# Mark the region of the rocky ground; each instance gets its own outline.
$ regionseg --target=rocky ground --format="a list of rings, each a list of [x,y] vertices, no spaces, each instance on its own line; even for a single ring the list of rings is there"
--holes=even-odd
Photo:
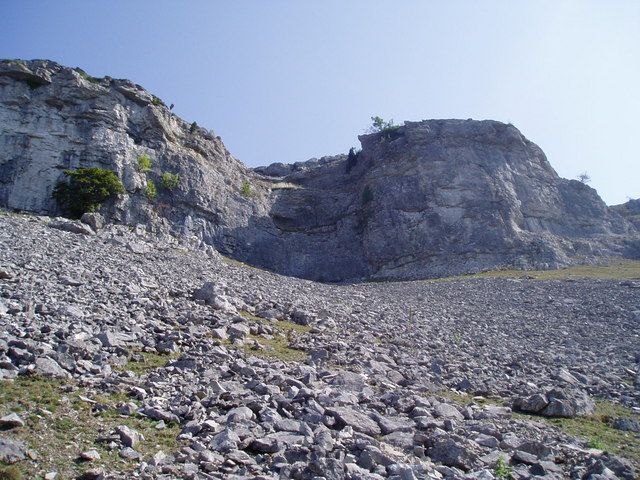
[[[81,223],[0,212],[0,478],[184,478],[427,479],[450,478],[634,478],[640,461],[640,283],[603,270],[611,279],[482,278],[408,282],[329,285],[277,275],[226,260],[209,247],[183,239],[150,237],[143,229],[100,224],[98,217],[89,218],[96,231]],[[627,264],[623,276],[638,277],[638,264]]]

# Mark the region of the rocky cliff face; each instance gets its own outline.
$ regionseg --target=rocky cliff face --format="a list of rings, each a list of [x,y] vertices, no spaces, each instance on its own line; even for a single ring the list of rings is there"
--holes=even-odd
[[[633,224],[640,232],[640,199],[631,199],[623,204],[612,206],[611,209]]]
[[[498,267],[548,268],[599,255],[640,256],[637,228],[603,203],[594,190],[580,183],[559,178],[537,146],[526,139],[515,127],[491,121],[435,120],[407,123],[396,130],[361,136],[362,149],[355,163],[343,155],[291,165],[276,164],[251,171],[231,156],[219,138],[174,116],[158,99],[128,80],[94,79],[83,72],[46,61],[0,63],[0,206],[55,215],[59,211],[50,194],[66,168],[96,166],[117,171],[128,193],[103,207],[103,213],[114,222],[145,225],[153,232],[173,231],[194,237],[235,258],[285,274],[326,281],[397,278],[404,279],[463,273]],[[157,199],[149,200],[145,194],[146,181],[158,182],[162,172],[178,173],[182,181],[176,190],[161,190]],[[136,167],[139,155],[148,154],[154,162],[151,172],[141,174]]]

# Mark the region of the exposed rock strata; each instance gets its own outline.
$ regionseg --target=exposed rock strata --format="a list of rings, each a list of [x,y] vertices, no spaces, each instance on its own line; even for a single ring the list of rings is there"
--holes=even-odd
[[[177,233],[194,237],[230,256],[284,274],[329,281],[392,278],[405,279],[463,273],[498,267],[551,268],[604,255],[640,256],[637,228],[603,203],[594,190],[578,182],[559,178],[540,149],[512,126],[493,121],[441,120],[410,122],[393,131],[361,136],[362,150],[356,163],[348,166],[345,154],[292,165],[276,164],[251,171],[231,156],[218,136],[176,117],[156,98],[131,81],[90,77],[81,71],[46,61],[5,61],[0,64],[0,206],[49,214],[59,213],[50,194],[64,169],[93,166],[114,170],[122,178],[127,193],[114,202],[104,205],[102,212],[107,220],[131,225],[144,224],[150,231]],[[144,193],[147,180],[158,182],[163,171],[180,175],[181,183],[175,190],[160,189],[159,197],[151,202]],[[154,163],[151,171],[143,174],[136,168],[138,156],[148,154]]]

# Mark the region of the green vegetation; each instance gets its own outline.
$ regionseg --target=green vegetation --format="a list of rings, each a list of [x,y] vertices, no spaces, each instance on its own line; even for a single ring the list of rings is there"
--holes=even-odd
[[[178,187],[180,183],[180,174],[173,174],[169,172],[163,172],[161,176],[161,184],[163,188],[168,190],[172,190]]]
[[[311,332],[311,327],[284,320],[274,322],[254,315],[246,311],[241,311],[240,314],[248,320],[259,323],[271,326],[275,332],[270,338],[258,335],[250,335],[248,339],[250,342],[244,348],[246,353],[256,356],[284,361],[303,362],[307,356],[306,352],[291,347],[291,342],[295,334],[303,334]],[[260,344],[264,349],[256,348],[254,342]]]
[[[598,438],[593,438],[587,442],[587,447],[601,450],[605,450],[606,448],[604,443]]]
[[[563,418],[551,418],[518,414],[514,414],[514,418],[542,420],[555,426],[567,434],[583,439],[590,448],[596,448],[610,452],[628,459],[640,466],[640,434],[632,432],[621,431],[613,428],[613,420],[620,417],[630,418],[640,421],[640,416],[629,409],[618,404],[606,401],[597,401],[595,414],[587,417]]]
[[[540,270],[536,271],[514,270],[495,270],[473,274],[456,276],[429,280],[430,281],[444,281],[468,279],[483,278],[520,278],[525,277],[537,280],[556,280],[586,278],[619,280],[628,279],[640,279],[640,261],[635,260],[618,259],[611,259],[606,263],[598,265],[578,265],[556,270]]]
[[[369,128],[369,132],[372,133],[385,132],[397,130],[399,127],[399,125],[394,124],[393,119],[386,121],[379,116],[371,116],[372,124]]]
[[[62,181],[54,188],[53,196],[63,212],[73,218],[80,218],[84,212],[95,212],[103,202],[125,192],[122,183],[116,174],[109,170],[92,167],[93,168],[80,168],[76,170],[65,170],[64,174],[70,179],[66,182]]]
[[[373,199],[373,193],[370,186],[368,185],[363,189],[362,196],[362,203],[366,205],[366,204],[370,203]]]
[[[355,166],[356,165],[361,152],[361,150],[355,150],[355,148],[351,147],[348,154],[347,158],[346,167],[346,173],[349,173]]]
[[[119,415],[117,405],[126,402],[134,402],[125,391],[117,390],[101,394],[79,387],[72,381],[67,382],[35,376],[21,376],[12,381],[0,381],[0,417],[14,411],[25,421],[25,427],[15,428],[2,433],[8,437],[22,441],[38,455],[37,468],[33,462],[26,460],[10,467],[0,465],[0,479],[25,478],[36,478],[40,471],[57,471],[60,478],[75,478],[88,468],[102,467],[108,472],[126,472],[132,469],[137,462],[121,458],[116,450],[107,449],[106,444],[97,442],[97,438],[113,430],[121,424],[139,431],[145,438],[134,448],[145,457],[162,450],[167,453],[178,450],[180,446],[177,439],[181,429],[176,425],[170,425],[160,430],[156,428],[156,422],[146,417],[136,414],[129,416]],[[90,464],[75,462],[79,453],[93,448],[99,451],[101,459]],[[102,407],[98,410],[93,410],[96,403]],[[159,362],[149,362],[148,366],[157,365]],[[170,357],[165,355],[164,360]]]
[[[164,367],[179,357],[179,353],[163,354],[152,352],[137,352],[141,357],[141,361],[130,361],[123,367],[120,369],[130,371],[139,376],[144,375],[156,369]]]
[[[137,157],[137,168],[140,173],[146,173],[150,171],[153,163],[150,157],[146,154],[143,154]]]
[[[152,180],[147,180],[146,186],[145,189],[145,193],[146,195],[149,200],[153,200],[156,198],[157,194],[157,190],[155,184]]]
[[[21,471],[19,470],[17,466],[13,465],[7,466],[0,465],[0,480],[21,480],[24,478]]]
[[[78,73],[79,73],[81,77],[88,81],[92,83],[98,84],[102,81],[101,80],[100,78],[94,77],[88,74],[82,69],[78,67],[77,66],[74,70]]]
[[[153,105],[158,106],[163,106],[165,105],[163,101],[158,97],[154,95],[152,95],[152,101]]]
[[[197,131],[198,127],[197,121],[196,123],[195,121],[190,125],[190,130],[188,131],[192,134],[193,134]]]
[[[244,180],[241,187],[241,192],[242,196],[247,197],[247,198],[252,196],[252,189],[251,185],[248,180]]]
[[[496,478],[501,478],[506,479],[511,478],[512,470],[507,464],[503,456],[498,457],[494,471]]]

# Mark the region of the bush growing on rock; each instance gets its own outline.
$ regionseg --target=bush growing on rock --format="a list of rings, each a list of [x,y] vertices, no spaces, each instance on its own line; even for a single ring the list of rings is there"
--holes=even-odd
[[[149,200],[153,200],[156,198],[157,194],[157,190],[155,184],[152,180],[148,180],[145,189],[145,193],[147,197]]]
[[[146,173],[150,171],[152,167],[152,161],[148,154],[143,154],[137,157],[137,167],[138,171],[142,173]]]
[[[356,151],[355,148],[351,147],[348,154],[346,166],[346,173],[348,173],[356,166],[361,151],[360,150]]]
[[[169,172],[163,172],[161,179],[161,184],[163,188],[168,190],[172,190],[178,187],[180,183],[180,174],[173,174]]]
[[[241,188],[241,192],[242,196],[246,197],[250,197],[252,194],[251,184],[246,180],[244,180]]]
[[[64,214],[74,218],[80,218],[84,213],[96,211],[103,202],[125,192],[122,183],[116,174],[109,170],[92,167],[90,168],[81,168],[74,170],[65,170],[64,174],[68,177],[68,181],[60,181],[54,189],[53,195]]]
[[[399,129],[399,125],[394,124],[393,119],[386,121],[379,116],[371,116],[372,124],[367,131],[370,133],[374,133],[391,131]]]

